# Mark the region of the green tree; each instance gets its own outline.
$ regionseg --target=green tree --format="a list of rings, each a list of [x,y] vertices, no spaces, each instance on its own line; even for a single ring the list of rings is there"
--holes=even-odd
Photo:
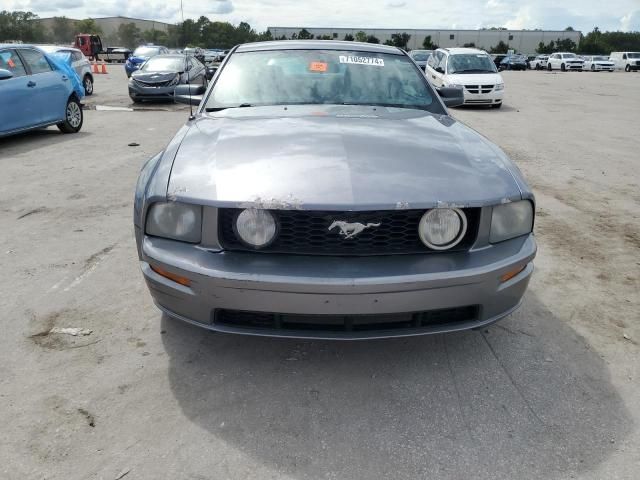
[[[407,45],[411,37],[411,35],[404,32],[402,33],[394,33],[391,37],[392,45],[405,50],[407,49]]]
[[[118,28],[118,36],[123,46],[130,48],[135,48],[142,40],[142,35],[139,28],[135,24],[134,22],[121,24]]]
[[[463,47],[468,48],[476,48],[476,46],[474,42],[471,42],[463,44]]]
[[[272,33],[268,29],[264,32],[261,32],[258,36],[257,41],[270,41],[274,40]]]
[[[142,33],[142,37],[145,43],[152,43],[158,45],[169,45],[169,38],[168,33],[160,30],[153,29],[151,30],[147,30]]]
[[[301,40],[312,39],[315,37],[307,30],[303,28],[300,31],[298,34],[297,38]]]
[[[571,26],[566,27],[564,30],[567,31],[571,31],[571,32],[575,31],[573,27]]]
[[[576,43],[570,39],[566,38],[564,39],[557,39],[556,44],[557,51],[575,52],[577,47]]]
[[[86,33],[91,34],[102,35],[103,33],[101,27],[97,24],[95,20],[91,18],[80,20],[75,23],[75,33]]]
[[[344,38],[344,41],[354,41],[355,39],[353,35],[351,34],[346,34]]]
[[[363,31],[358,31],[355,35],[355,40],[359,42],[366,42],[368,37],[366,33]]]
[[[73,38],[75,33],[74,28],[73,22],[67,18],[63,16],[59,17],[53,17],[52,34],[52,40],[56,43],[69,43]]]
[[[429,50],[434,50],[438,48],[438,46],[432,42],[432,38],[431,35],[427,35],[424,39],[422,45],[424,49]]]
[[[35,21],[39,17],[31,12],[19,11],[8,11],[4,10],[0,12],[0,42],[10,40],[20,40],[26,42],[31,42],[35,43],[48,41],[45,30],[40,22]]]
[[[367,43],[378,44],[380,43],[380,40],[376,37],[373,35],[369,35],[366,40]]]
[[[509,49],[509,45],[502,41],[498,41],[500,42],[495,46],[490,49],[490,53],[499,54],[505,54],[507,53]]]

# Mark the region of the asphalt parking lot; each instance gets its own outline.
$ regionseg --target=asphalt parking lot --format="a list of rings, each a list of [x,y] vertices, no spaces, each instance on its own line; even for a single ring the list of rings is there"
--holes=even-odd
[[[0,140],[0,260],[0,322],[0,477],[7,479],[413,479],[424,478],[451,479],[636,479],[640,470],[640,176],[638,172],[638,125],[640,74],[505,72],[505,106],[500,110],[455,108],[453,115],[499,144],[522,169],[537,196],[536,231],[539,249],[534,276],[521,310],[486,330],[436,336],[364,342],[295,341],[214,334],[164,318],[153,305],[139,270],[132,229],[133,190],[139,168],[146,159],[163,148],[187,117],[188,107],[169,104],[145,104],[134,111],[103,111],[95,106],[130,107],[122,66],[110,66],[110,74],[96,77],[95,96],[88,98],[83,131],[65,136],[53,128]],[[92,329],[88,336],[48,335],[52,327]]]

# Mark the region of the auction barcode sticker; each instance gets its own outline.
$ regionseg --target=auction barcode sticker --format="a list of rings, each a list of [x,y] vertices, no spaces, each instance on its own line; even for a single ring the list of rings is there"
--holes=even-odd
[[[384,60],[380,58],[373,57],[353,56],[346,56],[340,55],[339,58],[340,63],[378,66],[384,67]]]

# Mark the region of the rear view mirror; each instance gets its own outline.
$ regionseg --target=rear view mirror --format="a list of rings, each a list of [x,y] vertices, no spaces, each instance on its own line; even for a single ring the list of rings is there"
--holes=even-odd
[[[2,69],[0,69],[0,80],[6,80],[12,78],[13,78],[13,73],[8,70]]]
[[[204,94],[206,91],[206,87],[202,85],[194,85],[191,84],[187,85],[179,85],[175,87],[174,94],[174,102],[190,105],[199,105],[203,98]]]
[[[437,89],[437,91],[444,104],[448,107],[452,107],[459,106],[464,104],[464,95],[462,87],[442,87]]]

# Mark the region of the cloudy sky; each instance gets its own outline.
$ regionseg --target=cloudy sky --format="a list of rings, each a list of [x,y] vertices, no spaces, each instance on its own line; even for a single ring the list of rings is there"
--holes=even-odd
[[[569,25],[586,32],[597,26],[602,30],[640,30],[640,0],[429,0],[371,0],[367,2],[343,0],[183,0],[185,18],[194,18],[205,15],[212,19],[237,23],[245,20],[260,31],[269,26],[283,26],[411,28],[472,28],[502,26],[514,29],[526,28],[563,29]],[[173,22],[180,20],[180,0],[0,0],[0,9],[31,11],[43,17],[59,15],[75,18],[110,16],[119,15]]]

